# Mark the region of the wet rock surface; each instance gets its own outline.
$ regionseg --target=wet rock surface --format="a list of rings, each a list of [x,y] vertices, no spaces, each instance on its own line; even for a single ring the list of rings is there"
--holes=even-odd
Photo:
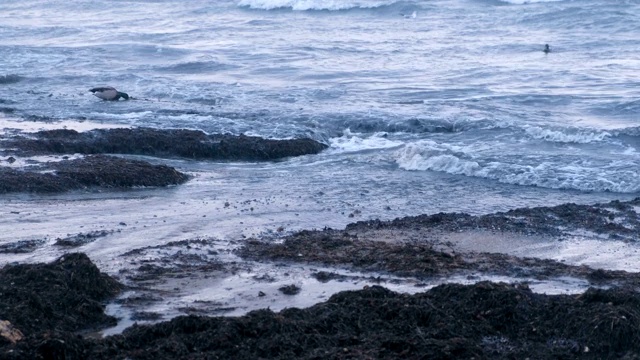
[[[543,280],[558,277],[569,276],[582,279],[594,285],[610,284],[640,287],[640,274],[623,271],[612,271],[598,270],[585,266],[574,266],[547,259],[525,258],[496,253],[479,253],[475,252],[457,253],[450,251],[441,251],[431,244],[392,244],[378,241],[362,240],[343,231],[331,230],[322,231],[303,231],[287,238],[284,242],[276,244],[253,240],[237,251],[238,255],[248,259],[263,261],[286,261],[338,266],[354,270],[368,272],[384,272],[403,277],[411,277],[424,280],[459,275],[466,276],[470,278],[487,275],[507,276],[525,279],[529,278]],[[324,273],[317,275],[319,281],[326,282],[340,276]]]
[[[125,188],[176,185],[187,181],[189,177],[171,167],[163,165],[153,165],[143,161],[125,159],[106,155],[93,155],[82,158],[48,163],[36,170],[17,170],[0,166],[0,194],[15,192],[52,193],[91,188]]]
[[[169,278],[184,278],[201,274],[205,277],[215,276],[219,272],[233,272],[237,270],[237,264],[221,262],[217,256],[217,241],[210,239],[191,239],[171,242],[161,245],[141,248],[132,250],[121,255],[121,257],[130,263],[136,269],[123,274],[129,280],[138,287],[165,281]]]
[[[301,288],[294,284],[290,284],[279,288],[278,290],[284,294],[287,295],[296,295],[301,292]]]
[[[307,139],[274,140],[242,135],[213,134],[209,135],[201,131],[181,129],[165,130],[147,128],[97,129],[85,132],[65,129],[48,130],[27,134],[18,134],[0,140],[0,146],[8,156],[6,160],[10,165],[16,161],[15,157],[57,154],[86,154],[84,158],[42,164],[33,171],[33,166],[20,170],[0,165],[0,194],[14,192],[51,193],[95,187],[108,188],[124,188],[140,186],[163,186],[181,184],[188,180],[188,176],[168,166],[150,164],[144,161],[128,160],[102,154],[121,154],[223,161],[271,161],[293,156],[315,154],[325,149],[326,145]]]
[[[0,356],[4,358],[44,358],[59,359],[80,358],[103,359],[123,358],[140,359],[258,358],[267,359],[385,359],[514,358],[633,358],[640,349],[640,315],[637,310],[640,305],[640,296],[631,289],[590,289],[582,295],[543,295],[533,293],[524,285],[483,282],[473,285],[441,285],[426,292],[413,295],[396,293],[376,285],[357,291],[345,291],[332,296],[329,300],[306,309],[290,308],[277,313],[267,309],[254,311],[240,317],[207,317],[192,315],[153,325],[133,325],[122,334],[101,339],[82,338],[69,331],[49,332],[40,336],[29,335],[13,343],[8,340],[0,344]],[[156,314],[138,314],[142,319]],[[19,318],[15,324],[25,324]]]
[[[238,254],[244,258],[256,260],[265,259],[272,261],[299,261],[324,264],[349,266],[359,270],[368,271],[378,271],[382,270],[408,276],[419,274],[424,276],[441,275],[452,270],[464,268],[466,265],[461,257],[434,250],[429,246],[419,246],[397,245],[371,241],[363,241],[341,231],[332,230],[322,231],[302,231],[287,238],[283,243],[273,244],[268,242],[250,241],[242,248],[238,250]]]
[[[489,273],[524,279],[515,285],[482,281],[472,285],[445,284],[413,295],[394,292],[379,286],[369,286],[357,291],[344,291],[306,309],[258,310],[239,317],[203,317],[230,311],[233,307],[217,301],[197,300],[180,310],[184,315],[165,322],[132,326],[119,335],[96,339],[78,336],[78,331],[113,324],[100,302],[116,294],[122,285],[100,273],[83,254],[71,254],[51,264],[5,266],[0,272],[0,321],[7,321],[25,337],[13,341],[0,338],[0,358],[175,359],[227,358],[298,359],[428,359],[472,358],[479,359],[636,358],[640,350],[640,275],[633,273],[568,265],[558,261],[519,257],[498,253],[464,251],[443,239],[446,234],[482,230],[486,234],[514,234],[561,238],[570,232],[590,229],[607,241],[620,232],[631,240],[634,236],[637,200],[585,206],[569,204],[557,207],[525,209],[483,216],[448,214],[404,218],[386,222],[371,221],[352,224],[343,230],[302,231],[278,240],[239,242],[235,248],[214,239],[193,239],[140,248],[121,255],[121,260],[130,262],[133,270],[122,278],[137,287],[133,295],[115,301],[123,305],[155,304],[170,291],[142,291],[145,285],[160,283],[169,278],[190,279],[245,271],[258,262],[292,263],[329,265],[332,269],[355,269],[365,274],[390,273],[397,277],[421,280],[445,278],[458,274],[474,279]],[[527,279],[550,279],[558,277],[580,278],[593,286],[578,295],[547,295],[531,292]],[[345,274],[314,270],[311,276],[321,284],[346,280]],[[162,313],[138,310],[131,315],[135,321],[162,321]],[[310,283],[301,287],[288,281],[285,289],[294,299],[303,296]],[[270,274],[253,273],[255,281],[263,285],[276,281]],[[255,287],[255,298],[273,298],[273,294],[259,293]],[[45,298],[32,300],[36,288]],[[246,262],[234,257],[239,254]]]
[[[77,247],[82,246],[95,241],[102,237],[108,236],[114,232],[112,231],[101,230],[99,231],[94,231],[86,233],[81,233],[74,235],[70,235],[64,238],[57,238],[54,244],[58,246],[69,247]]]
[[[581,231],[589,230],[601,235],[603,239],[626,237],[637,242],[640,231],[637,227],[639,217],[633,210],[640,202],[640,198],[627,202],[615,201],[607,204],[585,205],[568,204],[552,207],[518,209],[504,213],[476,216],[465,214],[440,214],[401,218],[390,221],[368,221],[349,224],[345,230],[329,229],[299,232],[285,238],[283,242],[275,243],[268,241],[250,240],[235,252],[243,258],[260,261],[286,261],[338,266],[364,272],[385,272],[399,276],[429,279],[459,275],[473,277],[481,275],[493,275],[544,280],[556,277],[570,276],[584,280],[594,285],[640,286],[640,274],[623,271],[607,271],[586,266],[574,266],[553,260],[512,256],[508,254],[458,250],[455,244],[441,240],[448,234],[469,231],[472,238],[478,229],[491,231],[485,237],[519,234],[542,236],[560,239],[572,230]]]
[[[289,359],[316,359],[479,358],[534,358],[622,356],[638,350],[638,332],[634,328],[640,320],[634,308],[640,299],[636,293],[620,290],[590,290],[581,296],[548,296],[531,293],[526,287],[484,282],[472,286],[443,285],[424,293],[413,295],[399,294],[377,286],[359,291],[343,292],[333,296],[328,301],[306,309],[289,309],[276,313],[266,310],[255,311],[238,318],[179,317],[169,322],[151,326],[133,326],[122,335],[108,338],[94,348],[92,354],[101,358],[106,350],[127,348],[133,344],[141,347],[118,354],[141,359],[186,357],[190,358],[205,357]]]
[[[122,287],[118,282],[99,271],[86,255],[79,253],[66,255],[49,264],[33,264],[7,265],[0,270],[0,320],[7,320],[26,336],[33,338],[45,332],[68,331],[72,332],[113,325],[117,320],[105,314],[103,302],[119,293]]]
[[[182,129],[123,128],[121,129],[97,129],[86,132],[78,132],[74,130],[48,130],[35,133],[30,137],[16,137],[2,142],[3,147],[18,149],[21,154],[71,154],[75,153],[88,154],[123,154],[144,155],[160,157],[180,157],[194,159],[263,161],[281,159],[287,157],[319,153],[328,146],[309,139],[272,140],[252,136],[219,134],[208,135],[201,131]]]
[[[540,234],[548,236],[560,236],[568,234],[573,230],[586,230],[618,239],[638,240],[637,236],[640,232],[640,220],[635,209],[640,206],[640,197],[630,201],[613,201],[605,204],[585,205],[579,205],[570,203],[552,207],[546,207],[524,208],[480,216],[457,213],[442,213],[401,218],[390,221],[373,220],[354,223],[347,226],[346,230],[350,232],[359,232],[374,229],[396,229],[427,228],[431,230],[450,231],[477,230],[501,231],[524,234]]]
[[[23,240],[2,244],[0,244],[0,253],[6,254],[10,254],[29,253],[34,251],[40,246],[45,243],[45,239],[32,239],[28,240]]]

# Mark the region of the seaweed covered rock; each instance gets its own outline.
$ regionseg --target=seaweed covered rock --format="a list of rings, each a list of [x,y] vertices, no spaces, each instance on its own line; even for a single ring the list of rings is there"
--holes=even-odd
[[[52,165],[58,176],[76,181],[83,187],[96,186],[110,188],[124,188],[142,186],[163,186],[180,184],[188,180],[188,176],[166,165],[153,165],[143,161],[133,160],[101,155],[95,155],[84,158],[56,163]]]
[[[309,359],[389,359],[512,358],[614,358],[637,353],[640,349],[640,318],[636,310],[640,295],[628,290],[592,290],[582,295],[563,295],[551,296],[533,293],[525,286],[484,282],[469,286],[451,284],[439,286],[427,292],[413,295],[396,293],[376,285],[359,291],[347,291],[336,294],[327,301],[306,309],[286,309],[278,313],[267,310],[258,310],[238,318],[184,316],[156,325],[133,326],[120,335],[90,344],[89,354],[94,358],[127,357],[140,359],[215,358]]]
[[[123,286],[116,281],[100,271],[84,253],[74,253],[64,256],[49,264],[30,264],[8,265],[0,270],[0,320],[8,321],[26,336],[47,331],[75,331],[115,324],[116,319],[105,314],[102,302],[119,293]]]
[[[399,276],[431,281],[436,278],[456,276],[470,276],[475,279],[480,274],[505,276],[513,278],[547,280],[554,277],[572,277],[586,281],[593,286],[616,286],[634,288],[640,288],[640,273],[617,270],[594,269],[585,265],[575,266],[558,260],[522,257],[506,254],[488,252],[456,251],[452,243],[441,243],[437,237],[431,238],[419,233],[421,224],[415,223],[416,232],[404,231],[372,230],[362,231],[356,234],[347,231],[330,229],[316,230],[305,230],[286,236],[282,242],[264,241],[250,239],[234,251],[238,256],[255,261],[283,261],[297,263],[334,266],[360,271],[389,273]],[[335,274],[320,272],[313,276],[322,282],[341,278]],[[410,241],[401,240],[408,235]],[[410,218],[405,218],[406,226]]]
[[[564,358],[633,358],[640,350],[640,315],[637,311],[640,295],[629,289],[591,289],[580,295],[545,295],[531,292],[526,285],[481,282],[474,285],[445,284],[415,295],[397,293],[378,286],[335,294],[327,301],[305,309],[290,308],[277,313],[267,309],[254,311],[240,317],[216,317],[182,316],[169,321],[152,325],[135,325],[125,330],[123,334],[100,339],[84,339],[67,332],[54,333],[40,338],[31,337],[1,348],[0,357],[15,358],[80,358],[103,359],[123,358],[140,359],[200,359],[204,358],[247,359],[429,359],[474,358],[510,359],[517,358],[551,359]]]
[[[491,214],[477,216],[461,213],[440,213],[428,215],[409,216],[388,221],[376,220],[361,221],[347,225],[345,231],[353,233],[363,233],[371,230],[390,229],[402,230],[407,229],[453,231],[482,230],[506,232],[525,234],[536,234],[560,236],[574,229],[582,229],[601,234],[607,234],[612,238],[636,241],[637,235],[640,230],[640,221],[637,216],[635,209],[640,203],[640,197],[630,201],[621,201],[615,200],[608,203],[589,205],[582,205],[570,203],[549,207],[542,207],[522,208]]]
[[[386,271],[403,276],[417,276],[422,277],[440,275],[457,270],[468,269],[469,265],[461,256],[434,250],[430,245],[420,245],[396,244],[381,242],[361,240],[344,232],[329,229],[320,231],[301,231],[285,238],[285,242],[279,243],[263,242],[251,240],[235,252],[242,257],[254,260],[287,261],[319,263],[333,265],[341,265],[367,271]]]
[[[38,171],[17,170],[0,166],[0,194],[14,192],[52,193],[96,187],[107,188],[127,188],[145,186],[164,186],[180,184],[188,180],[188,176],[171,167],[163,165],[153,165],[147,162],[102,155],[93,155],[82,158],[49,163]]]
[[[86,132],[78,132],[66,129],[41,131],[32,135],[36,138],[19,137],[5,142],[6,147],[18,149],[27,154],[62,154],[66,153],[99,154],[111,153],[144,155],[162,157],[178,157],[215,160],[241,160],[254,161],[275,160],[287,157],[319,153],[328,146],[310,139],[297,139],[275,140],[243,135],[215,134],[209,135],[201,131],[181,129],[120,128],[118,129],[97,129]]]

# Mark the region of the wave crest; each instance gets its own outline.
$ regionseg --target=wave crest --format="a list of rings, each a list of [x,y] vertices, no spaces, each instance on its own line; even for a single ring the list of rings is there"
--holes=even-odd
[[[549,129],[545,129],[538,127],[526,127],[525,132],[532,138],[551,142],[570,143],[579,143],[584,144],[602,141],[612,135],[610,133],[603,131],[594,131],[571,129],[559,130]]]
[[[519,164],[496,160],[490,161],[483,161],[470,158],[465,153],[453,151],[431,141],[420,141],[406,146],[395,153],[395,161],[401,169],[416,171],[432,171],[488,179],[507,184],[527,186],[535,186],[556,189],[570,189],[583,191],[633,193],[640,191],[640,180],[634,170],[639,164],[627,162],[614,163],[604,167],[592,166],[580,160],[561,164],[550,159],[523,164]]]
[[[459,156],[455,155],[446,149],[440,147],[432,141],[424,141],[414,144],[409,144],[397,152],[397,162],[400,168],[407,170],[428,170],[442,172],[459,175],[474,176],[481,167],[477,162],[463,159]]]
[[[403,145],[403,141],[389,140],[386,133],[376,133],[370,136],[366,136],[362,134],[353,133],[348,129],[346,129],[342,137],[334,138],[330,139],[330,147],[334,152],[343,153],[357,152],[361,151],[385,149],[395,148]]]

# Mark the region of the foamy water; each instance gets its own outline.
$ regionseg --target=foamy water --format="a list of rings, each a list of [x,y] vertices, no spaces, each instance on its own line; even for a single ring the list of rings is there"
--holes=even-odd
[[[583,191],[629,193],[640,192],[640,181],[627,170],[638,166],[638,83],[635,72],[639,64],[636,14],[640,11],[635,2],[573,1],[490,1],[262,0],[177,2],[168,1],[119,1],[116,6],[106,3],[39,1],[4,2],[0,7],[0,27],[4,40],[0,47],[0,74],[6,78],[0,86],[0,103],[17,117],[45,121],[77,118],[127,126],[186,127],[213,132],[247,133],[276,138],[308,136],[332,145],[334,153],[350,151],[341,139],[346,130],[354,133],[361,144],[377,139],[382,131],[390,143],[407,147],[406,152],[428,152],[423,140],[470,149],[470,154],[436,154],[420,160],[380,156],[372,165],[396,161],[400,178],[408,169],[482,178],[495,187],[501,183]],[[86,89],[107,83],[133,95],[138,100],[116,104],[97,101]],[[541,52],[545,43],[551,44],[551,54]]]

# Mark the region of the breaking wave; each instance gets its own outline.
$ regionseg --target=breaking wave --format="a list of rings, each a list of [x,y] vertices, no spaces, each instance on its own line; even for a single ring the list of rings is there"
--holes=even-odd
[[[474,159],[462,152],[455,152],[431,141],[420,141],[403,147],[395,153],[395,161],[401,169],[416,171],[432,171],[465,176],[489,179],[508,184],[528,186],[535,186],[556,189],[570,189],[582,191],[632,193],[640,191],[640,179],[637,175],[635,170],[639,164],[628,161],[621,161],[612,163],[606,166],[592,166],[580,159],[567,162],[566,159],[561,162],[548,159],[528,164],[519,164],[496,160],[488,160]]]
[[[551,142],[570,143],[579,143],[583,144],[603,141],[612,135],[609,132],[603,131],[594,131],[574,129],[565,129],[561,130],[547,129],[540,128],[540,127],[531,126],[529,127],[525,127],[525,132],[532,138]]]
[[[396,148],[405,144],[401,141],[387,139],[387,133],[376,133],[370,136],[365,136],[362,134],[353,133],[348,129],[345,131],[343,136],[330,139],[330,144],[331,150],[337,153],[344,153],[384,149]]]

